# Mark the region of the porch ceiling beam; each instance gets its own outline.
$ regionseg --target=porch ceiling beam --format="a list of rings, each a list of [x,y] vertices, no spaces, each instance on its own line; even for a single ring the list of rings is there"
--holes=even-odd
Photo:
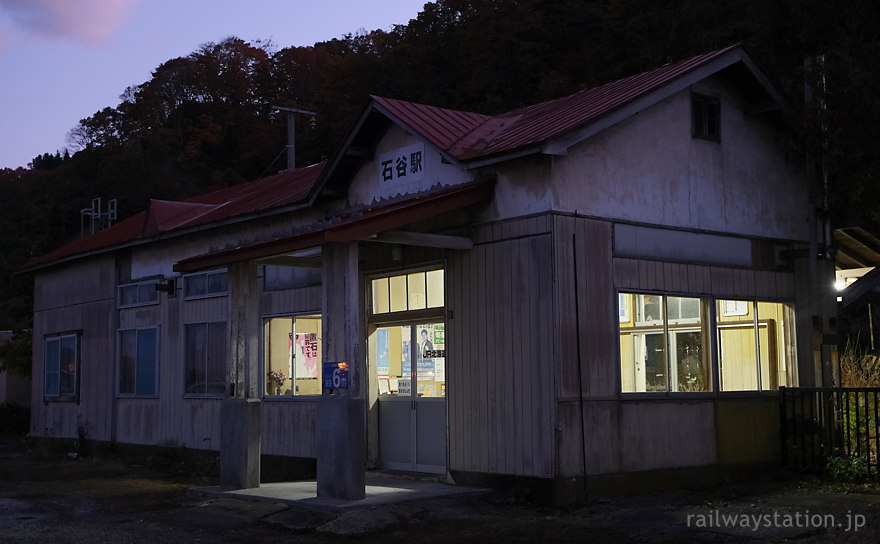
[[[404,231],[385,231],[365,239],[371,241],[406,245],[421,246],[438,248],[462,250],[471,250],[473,247],[473,241],[469,238],[465,237],[444,235]]]

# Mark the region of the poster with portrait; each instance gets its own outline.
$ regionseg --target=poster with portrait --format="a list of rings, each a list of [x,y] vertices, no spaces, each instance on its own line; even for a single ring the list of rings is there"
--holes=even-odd
[[[318,377],[318,341],[316,333],[297,333],[295,336],[294,350],[295,370],[295,376],[297,379]]]

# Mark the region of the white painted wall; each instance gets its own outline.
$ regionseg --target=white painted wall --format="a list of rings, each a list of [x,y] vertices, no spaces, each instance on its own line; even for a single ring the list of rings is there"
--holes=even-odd
[[[355,176],[349,187],[348,200],[351,205],[368,205],[403,195],[418,193],[439,185],[446,186],[463,183],[473,179],[471,174],[458,165],[443,162],[440,152],[433,146],[420,138],[409,134],[396,125],[392,125],[378,144],[373,158],[367,161]],[[424,144],[423,156],[425,175],[419,182],[408,182],[403,179],[388,182],[382,181],[380,156],[414,144]]]
[[[693,91],[721,98],[721,143],[691,137],[690,91],[684,91],[572,147],[567,156],[552,157],[552,206],[555,210],[643,223],[744,235],[806,240],[809,214],[808,189],[801,175],[800,165],[787,165],[777,135],[761,118],[745,114],[742,100],[735,90],[714,79],[707,79],[694,86]]]

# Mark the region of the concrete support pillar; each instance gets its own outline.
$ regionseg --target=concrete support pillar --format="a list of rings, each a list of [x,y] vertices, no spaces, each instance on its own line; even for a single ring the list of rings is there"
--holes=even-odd
[[[224,400],[221,408],[220,459],[220,472],[221,486],[228,489],[259,488],[260,478],[261,432],[261,404],[258,391],[261,382],[259,374],[259,347],[260,329],[259,294],[256,265],[249,263],[235,263],[228,267],[228,281],[230,354],[228,398]]]
[[[242,489],[259,487],[260,478],[261,429],[260,399],[249,399],[234,397],[224,399],[221,406],[221,417],[220,484],[223,489]]]
[[[364,374],[362,312],[362,287],[359,275],[358,242],[345,243],[326,243],[322,249],[323,279],[322,347],[324,362],[346,361],[349,365],[349,390],[335,390],[333,395],[324,395],[318,404],[317,421],[317,489],[319,497],[352,500],[365,498],[365,466],[366,454],[365,421],[366,415],[361,378]]]

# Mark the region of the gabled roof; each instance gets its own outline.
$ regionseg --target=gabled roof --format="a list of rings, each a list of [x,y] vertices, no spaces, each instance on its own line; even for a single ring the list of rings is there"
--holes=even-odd
[[[282,173],[197,196],[183,202],[159,200],[151,200],[149,209],[139,213],[93,235],[63,246],[28,263],[22,271],[30,271],[84,256],[147,242],[160,237],[174,236],[201,229],[259,216],[279,213],[307,205],[309,195],[324,167],[323,163]]]
[[[740,90],[755,112],[787,108],[786,102],[740,45],[734,45],[720,50],[700,55],[639,74],[563,97],[492,116],[373,96],[363,111],[344,147],[328,164],[319,186],[344,183],[347,174],[359,167],[370,156],[361,149],[377,142],[389,125],[388,120],[420,136],[433,145],[447,158],[474,167],[531,153],[565,154],[569,147],[608,127],[657,103],[707,77],[721,73]],[[362,148],[355,152],[351,151],[356,146]],[[383,124],[377,117],[386,118]]]
[[[755,113],[786,107],[785,102],[740,45],[734,45],[571,95],[496,115],[486,115],[373,96],[331,162],[272,176],[199,196],[184,202],[153,200],[149,209],[92,236],[64,246],[29,263],[24,270],[33,270],[66,260],[236,221],[309,206],[321,195],[340,196],[353,175],[375,151],[375,146],[393,123],[420,136],[435,147],[449,160],[472,168],[534,153],[565,154],[569,147],[710,76],[721,74],[738,87]]]

